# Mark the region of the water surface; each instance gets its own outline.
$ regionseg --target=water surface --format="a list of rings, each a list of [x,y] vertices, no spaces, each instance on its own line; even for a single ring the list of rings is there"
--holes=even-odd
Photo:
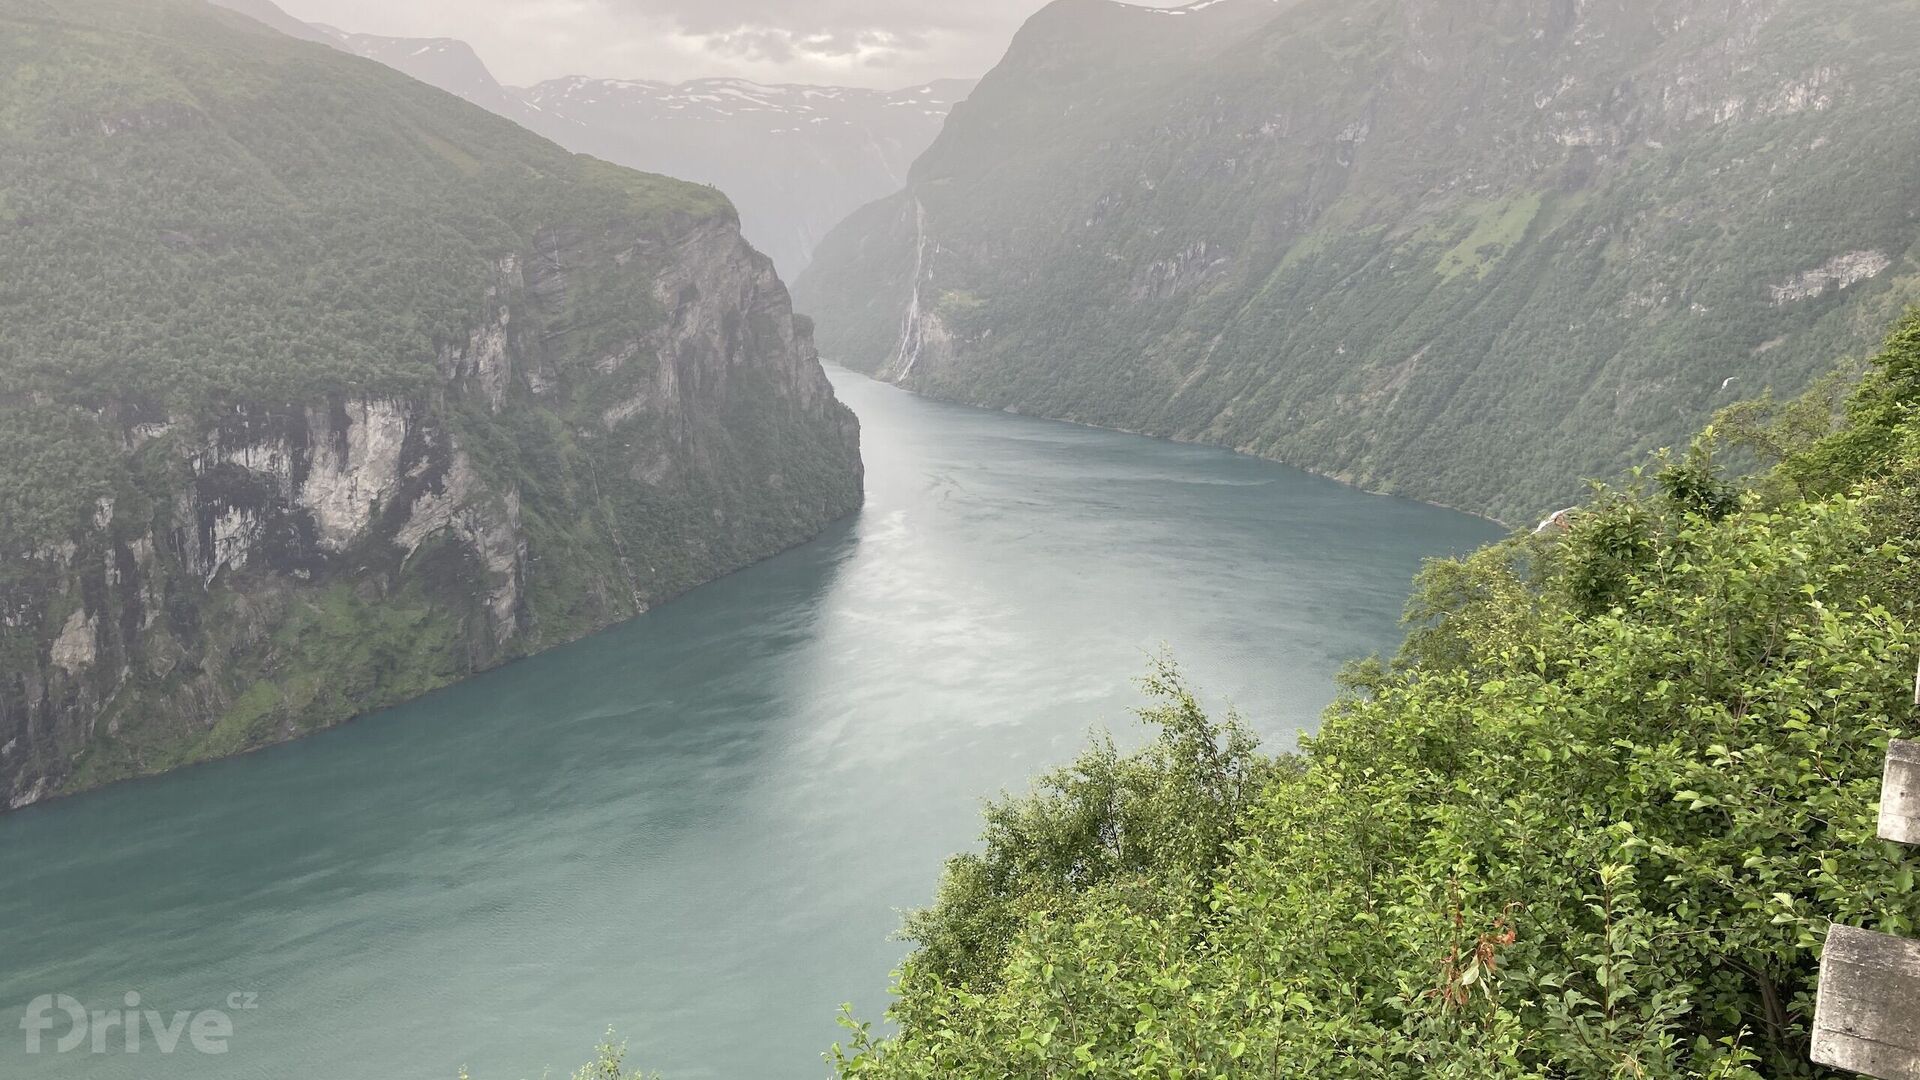
[[[864,512],[810,545],[712,585],[619,629],[300,743],[0,817],[0,1077],[118,1080],[450,1080],[464,1063],[478,1080],[567,1075],[610,1025],[631,1041],[635,1060],[676,1080],[821,1077],[839,1002],[876,1017],[898,957],[897,910],[928,901],[943,858],[976,837],[980,799],[1072,757],[1095,724],[1137,743],[1135,679],[1164,643],[1214,704],[1232,701],[1271,745],[1287,746],[1327,702],[1341,661],[1394,647],[1406,584],[1424,557],[1470,549],[1495,535],[1485,522],[1406,501],[1370,496],[1280,466],[1207,449],[928,402],[847,373],[834,381],[863,421],[870,494]],[[226,1054],[171,1053],[53,1054],[27,1055],[18,1018],[35,995],[65,993],[95,1009],[118,1010],[130,990],[163,1014],[240,1004]]]

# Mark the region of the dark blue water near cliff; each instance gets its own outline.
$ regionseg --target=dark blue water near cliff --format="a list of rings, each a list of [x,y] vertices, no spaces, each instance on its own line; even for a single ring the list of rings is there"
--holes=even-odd
[[[1495,535],[1485,522],[1405,501],[1370,496],[1275,465],[1212,450],[931,403],[849,374],[835,380],[864,423],[870,494],[864,513],[807,546],[704,589],[614,631],[304,742],[0,818],[0,1077],[120,1079],[451,1080],[464,1063],[478,1080],[567,1075],[610,1025],[632,1042],[634,1060],[675,1080],[818,1077],[841,1001],[876,1016],[898,956],[896,910],[928,900],[943,858],[977,835],[979,799],[1072,757],[1095,724],[1136,742],[1134,679],[1164,643],[1214,704],[1232,701],[1273,746],[1314,724],[1342,660],[1393,647],[1406,584],[1424,557],[1470,549]],[[256,1001],[236,1010],[226,1054],[123,1052],[27,1053],[18,1020],[32,997],[63,992],[96,1009],[119,1010],[128,991],[163,1013]]]

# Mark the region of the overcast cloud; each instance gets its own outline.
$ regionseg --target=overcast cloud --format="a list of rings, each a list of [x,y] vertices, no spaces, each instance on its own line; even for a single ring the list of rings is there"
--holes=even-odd
[[[351,31],[399,36],[456,37],[471,43],[500,80],[517,86],[571,74],[675,81],[711,75],[733,75],[765,82],[809,82],[894,88],[945,77],[979,77],[997,62],[1016,29],[1045,0],[278,0],[292,15]]]

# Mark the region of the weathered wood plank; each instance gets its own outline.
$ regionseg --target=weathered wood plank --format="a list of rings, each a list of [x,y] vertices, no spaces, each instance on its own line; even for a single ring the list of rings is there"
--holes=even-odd
[[[1920,1080],[1920,942],[1837,925],[1832,927],[1824,951],[1814,1025],[1812,1058],[1815,1062],[1882,1080]]]
[[[1902,843],[1920,845],[1920,742],[1895,741],[1890,744],[1886,764],[1882,794],[1879,831],[1882,838]]]

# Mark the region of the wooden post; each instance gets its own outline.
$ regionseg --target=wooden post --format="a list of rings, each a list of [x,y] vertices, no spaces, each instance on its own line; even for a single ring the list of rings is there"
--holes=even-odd
[[[1920,1077],[1920,942],[1834,924],[1827,939],[1820,977],[1812,1056],[1816,1063],[1853,1071],[1878,1080],[1913,1080]]]
[[[1886,766],[1880,813],[1879,834],[1883,839],[1911,845],[1920,845],[1920,742],[1895,741],[1890,745]]]
[[[1836,924],[1830,927],[1821,964],[1811,1055],[1815,1063],[1851,1071],[1880,1080],[1920,1080],[1920,942]],[[1879,833],[1885,840],[1920,845],[1920,743],[1895,741],[1889,747],[1882,794]]]

